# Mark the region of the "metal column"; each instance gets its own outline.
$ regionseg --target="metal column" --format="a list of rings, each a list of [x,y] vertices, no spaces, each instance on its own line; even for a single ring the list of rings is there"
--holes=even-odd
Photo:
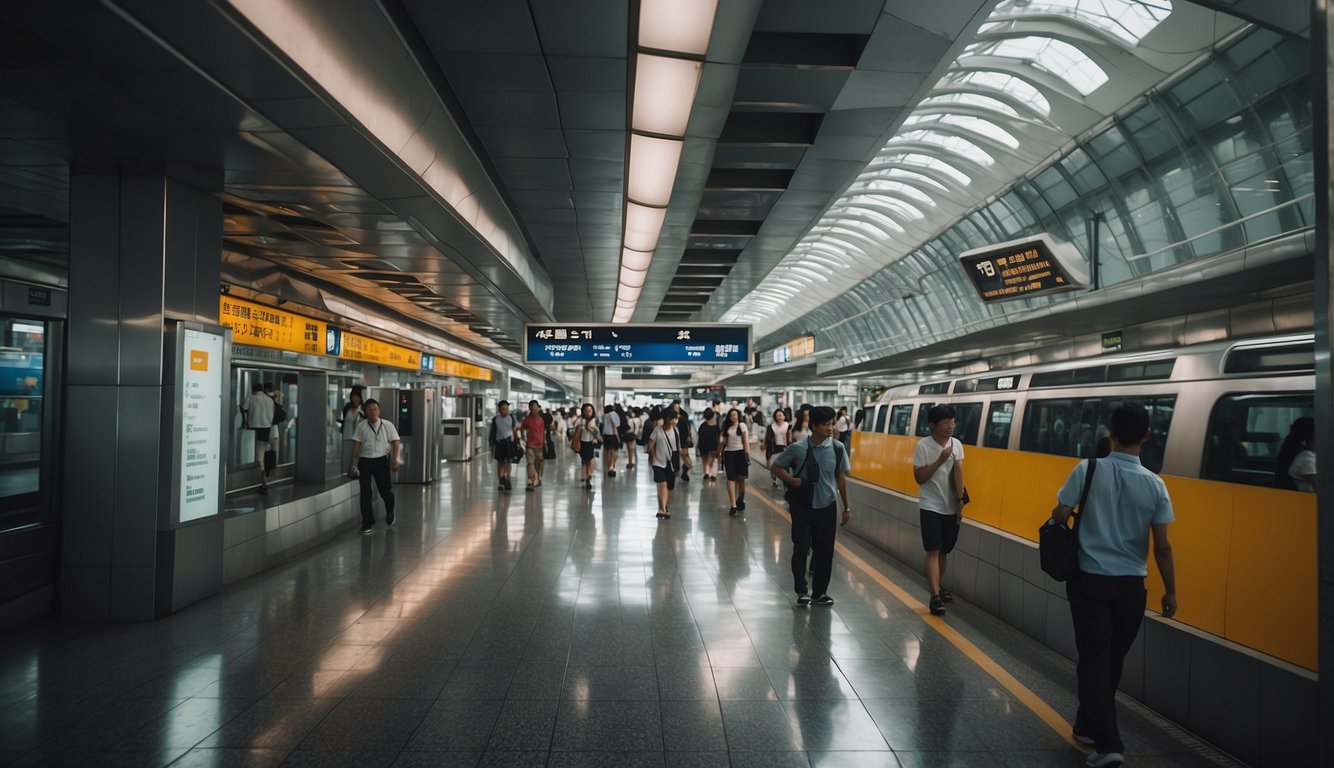
[[[1328,0],[1314,0],[1311,30],[1313,118],[1316,230],[1316,244],[1314,256],[1315,296],[1315,417],[1318,435],[1328,435],[1334,420],[1334,371],[1331,364],[1331,340],[1333,336],[1331,304],[1334,299],[1334,260],[1331,256],[1331,181],[1334,177],[1330,145],[1334,128],[1334,105],[1330,101],[1334,76],[1334,51],[1331,47],[1331,18]],[[1326,448],[1317,452],[1318,530],[1318,612],[1319,712],[1317,722],[1334,723],[1334,608],[1334,452]],[[1323,728],[1319,736],[1319,765],[1334,765],[1334,729]]]
[[[583,370],[582,387],[583,402],[593,404],[596,413],[601,413],[606,400],[605,389],[605,367],[597,366],[585,366]]]

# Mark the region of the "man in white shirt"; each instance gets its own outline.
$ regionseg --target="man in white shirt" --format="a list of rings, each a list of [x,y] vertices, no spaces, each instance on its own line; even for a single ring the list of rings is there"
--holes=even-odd
[[[352,454],[352,465],[348,468],[356,467],[359,473],[362,525],[359,533],[370,534],[374,524],[373,500],[371,493],[372,478],[386,508],[385,525],[392,527],[395,522],[395,499],[391,489],[391,472],[400,469],[399,453],[401,444],[400,437],[394,425],[380,418],[380,406],[376,400],[368,399],[363,406],[366,419],[357,425]]]
[[[255,452],[259,460],[260,468],[260,486],[257,493],[267,495],[269,476],[272,469],[269,465],[267,456],[272,428],[275,403],[272,398],[265,394],[261,383],[256,382],[252,386],[252,393],[241,407],[243,418],[243,426],[253,432],[255,443]]]
[[[955,425],[955,412],[949,405],[934,405],[927,414],[932,433],[917,444],[913,455],[914,478],[919,485],[919,516],[923,543],[925,551],[924,571],[930,590],[929,610],[934,615],[944,615],[945,604],[953,601],[952,594],[940,586],[946,571],[948,555],[957,542],[966,497],[962,463],[964,456],[962,443],[953,437]]]

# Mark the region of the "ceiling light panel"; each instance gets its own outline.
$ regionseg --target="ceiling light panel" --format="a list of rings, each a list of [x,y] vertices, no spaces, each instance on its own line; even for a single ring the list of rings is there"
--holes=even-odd
[[[638,42],[641,47],[704,56],[707,52],[718,0],[641,0],[639,15]]]
[[[701,62],[641,53],[637,55],[631,126],[633,130],[660,135],[681,137],[685,135],[702,70]]]
[[[666,207],[670,200],[683,147],[683,140],[658,138],[637,134],[631,134],[630,163],[627,184],[627,194],[631,201],[651,206]]]

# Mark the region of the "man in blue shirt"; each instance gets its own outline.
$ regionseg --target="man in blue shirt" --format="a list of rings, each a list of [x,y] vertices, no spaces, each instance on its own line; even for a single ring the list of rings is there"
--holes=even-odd
[[[1085,764],[1094,768],[1110,768],[1123,765],[1123,748],[1116,722],[1115,697],[1125,656],[1137,635],[1145,612],[1148,539],[1152,532],[1154,556],[1165,587],[1161,615],[1171,617],[1176,611],[1174,562],[1165,527],[1175,519],[1163,480],[1143,466],[1138,455],[1151,434],[1148,411],[1138,403],[1126,403],[1115,409],[1110,420],[1112,453],[1096,464],[1078,530],[1080,574],[1066,584],[1075,633],[1079,706],[1074,725],[1074,739],[1096,747]],[[1051,515],[1055,522],[1065,524],[1078,504],[1089,464],[1085,461],[1075,467],[1058,493],[1058,504]]]
[[[832,408],[821,406],[811,410],[811,436],[788,446],[771,464],[771,473],[793,489],[811,484],[812,492],[809,502],[791,502],[793,552],[791,561],[798,606],[813,602],[820,606],[831,606],[835,601],[826,593],[831,577],[836,530],[836,500],[842,500],[842,524],[846,525],[851,515],[847,492],[846,476],[850,469],[846,448],[832,437],[836,414]],[[806,576],[808,552],[813,590],[808,595]]]

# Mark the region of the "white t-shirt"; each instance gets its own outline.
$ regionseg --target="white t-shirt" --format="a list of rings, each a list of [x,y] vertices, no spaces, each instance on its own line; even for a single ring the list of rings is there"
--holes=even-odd
[[[841,416],[836,420],[835,427],[836,433],[839,434],[845,433],[849,430],[851,425],[850,420],[847,416]]]
[[[358,457],[370,459],[383,457],[389,455],[392,443],[400,440],[400,436],[393,424],[382,418],[372,425],[369,419],[360,422],[357,427],[354,440],[362,445]]]
[[[1303,480],[1306,475],[1317,475],[1317,465],[1315,452],[1304,448],[1294,459],[1288,471],[1289,475],[1293,480],[1298,490],[1311,493],[1316,492],[1316,488]]]
[[[600,433],[598,427],[597,419],[584,420],[581,416],[576,423],[576,435],[582,443],[596,444],[600,442]]]
[[[650,460],[652,466],[669,469],[672,465],[671,460],[673,455],[679,453],[679,435],[676,429],[666,430],[659,424],[652,431],[649,438],[652,444]]]
[[[942,514],[956,514],[957,500],[951,489],[951,474],[956,463],[963,460],[964,454],[962,443],[956,438],[950,438],[953,449],[951,457],[937,469],[930,479],[920,485],[919,496],[919,505],[921,509]],[[928,466],[934,464],[944,449],[933,437],[929,436],[920,440],[914,451],[913,462],[915,468]]]
[[[619,415],[615,411],[604,413],[601,422],[601,428],[602,434],[607,435],[617,434],[621,424]]]
[[[775,422],[770,426],[773,433],[775,447],[785,447],[788,443],[788,434],[792,424],[785,421],[781,423]]]
[[[244,409],[247,415],[247,422],[250,428],[267,428],[273,426],[274,406],[274,399],[262,392],[251,393],[247,400]]]
[[[642,417],[630,416],[627,418],[628,426],[628,431],[627,440],[637,441],[642,431]]]
[[[725,451],[738,451],[745,450],[748,439],[748,428],[743,422],[734,427],[730,425],[724,427],[723,434],[725,443],[724,448]]]

